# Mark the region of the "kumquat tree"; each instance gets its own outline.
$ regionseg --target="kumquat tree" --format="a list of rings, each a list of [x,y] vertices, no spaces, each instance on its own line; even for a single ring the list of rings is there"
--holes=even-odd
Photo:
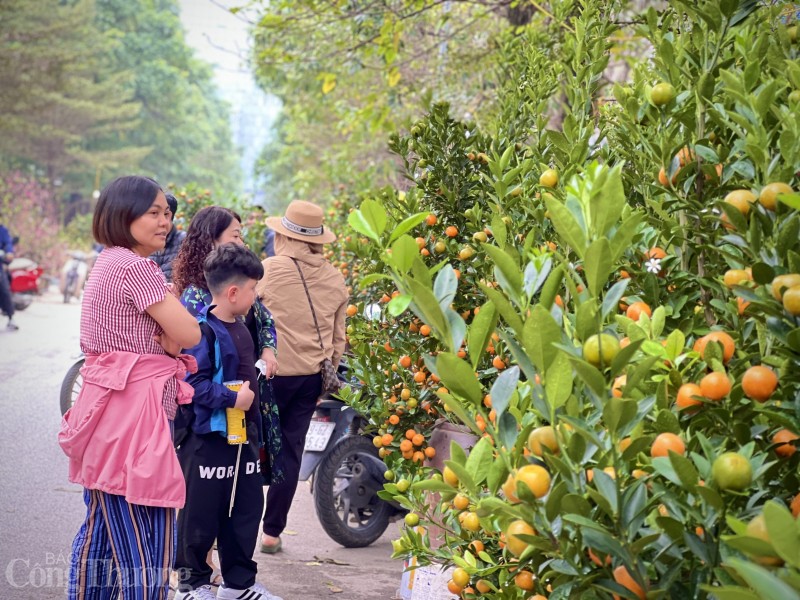
[[[402,166],[403,183],[378,189],[341,191],[329,209],[341,239],[329,252],[354,290],[348,328],[355,375],[374,396],[346,389],[341,395],[368,417],[387,470],[383,495],[409,508],[403,535],[394,543],[396,557],[454,568],[447,588],[455,597],[504,599],[707,598],[730,600],[800,599],[800,173],[800,48],[792,3],[745,0],[671,0],[639,11],[615,0],[554,0],[539,6],[529,25],[496,34],[500,71],[492,113],[475,122],[454,115],[452,104],[432,103],[426,115],[391,135],[390,148]],[[473,434],[471,445],[437,449],[430,435],[447,422]]]

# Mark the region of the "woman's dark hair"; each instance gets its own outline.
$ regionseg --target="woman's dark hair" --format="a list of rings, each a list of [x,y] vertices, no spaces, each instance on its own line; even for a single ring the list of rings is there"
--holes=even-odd
[[[173,284],[179,294],[192,284],[203,289],[208,289],[203,270],[204,261],[214,248],[214,243],[229,226],[234,219],[241,224],[241,218],[235,211],[219,206],[209,206],[199,210],[192,219],[187,231],[187,234],[173,263]]]
[[[131,223],[146,213],[151,207],[159,192],[163,192],[159,184],[151,178],[135,175],[119,177],[106,186],[101,193],[93,215],[92,232],[93,236],[97,242],[107,247],[118,246],[130,249],[134,248],[138,243],[129,231]]]

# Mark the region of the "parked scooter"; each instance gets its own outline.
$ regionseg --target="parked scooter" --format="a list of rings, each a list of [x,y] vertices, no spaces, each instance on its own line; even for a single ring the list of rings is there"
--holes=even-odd
[[[63,295],[63,299],[64,303],[69,303],[73,297],[80,298],[80,294],[89,271],[86,255],[80,251],[73,251],[69,253],[70,257],[62,269],[60,279],[60,289]]]
[[[16,311],[21,311],[29,307],[35,296],[40,294],[41,290],[43,269],[34,261],[26,257],[15,257],[7,266],[8,274],[3,272],[0,276],[9,276],[13,304]],[[5,252],[0,249],[0,261],[5,262]]]
[[[384,473],[386,468],[370,438],[362,433],[367,420],[342,401],[332,397],[325,397],[320,400],[313,416],[306,438],[299,479],[305,481],[313,476],[312,491],[317,515],[324,530],[333,540],[345,547],[366,547],[382,536],[391,520],[405,513],[405,509],[382,499],[377,495],[385,483]]]

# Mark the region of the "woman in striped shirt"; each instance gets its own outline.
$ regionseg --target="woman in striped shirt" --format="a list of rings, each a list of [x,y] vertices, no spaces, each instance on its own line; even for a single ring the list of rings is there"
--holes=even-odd
[[[70,459],[70,480],[83,485],[87,515],[73,543],[68,599],[123,597],[127,600],[166,600],[175,544],[175,513],[185,499],[183,479],[171,441],[171,424],[179,400],[189,401],[191,394],[182,379],[192,362],[178,355],[182,347],[193,347],[201,339],[198,323],[170,292],[159,268],[147,256],[164,247],[171,215],[164,193],[156,182],[146,177],[126,176],[115,180],[102,191],[93,218],[93,236],[104,246],[87,281],[82,302],[80,345],[87,358],[84,370],[84,388],[63,422],[59,440]]]

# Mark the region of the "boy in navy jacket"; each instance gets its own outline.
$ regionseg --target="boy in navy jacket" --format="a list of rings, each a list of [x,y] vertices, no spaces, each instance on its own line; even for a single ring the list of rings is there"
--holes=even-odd
[[[186,505],[178,514],[178,545],[175,566],[180,583],[174,600],[207,600],[216,599],[281,600],[256,581],[257,565],[252,559],[263,510],[262,480],[259,468],[259,449],[261,442],[261,418],[259,410],[255,343],[243,319],[255,300],[255,285],[263,275],[263,268],[257,256],[245,247],[227,243],[211,252],[204,263],[204,273],[213,302],[200,317],[202,336],[198,345],[185,351],[197,358],[198,370],[186,379],[195,389],[193,403],[182,408],[185,431],[179,442],[178,455],[187,485]],[[246,411],[247,444],[228,445],[226,408],[238,408]],[[205,560],[216,538],[224,584],[215,595],[209,582],[213,571]],[[222,382],[243,380],[239,391],[228,389]]]

